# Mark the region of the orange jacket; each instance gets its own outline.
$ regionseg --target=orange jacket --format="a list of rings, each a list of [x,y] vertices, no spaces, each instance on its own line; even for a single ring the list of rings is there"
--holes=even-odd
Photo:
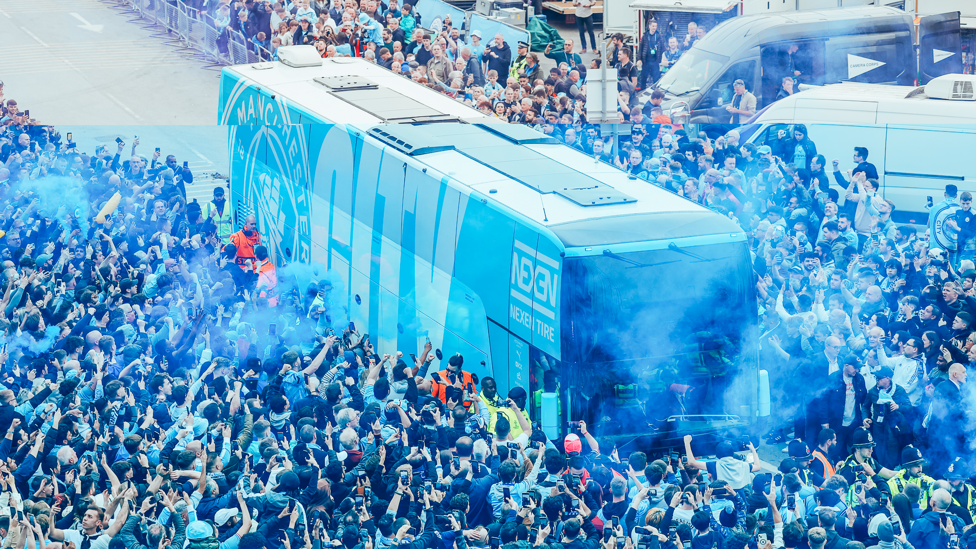
[[[431,395],[439,399],[445,404],[447,403],[446,387],[451,386],[449,377],[449,373],[446,369],[432,374]],[[466,388],[471,387],[473,392],[474,383],[470,372],[462,370],[462,385]],[[465,408],[469,408],[473,402],[466,399],[461,403]]]
[[[273,264],[269,259],[259,263],[257,271],[258,277],[257,287],[261,288],[259,295],[268,299],[269,306],[274,307],[278,304],[278,297],[276,289],[277,283],[277,279],[276,270]]]
[[[244,265],[246,260],[252,260],[252,270],[256,271],[257,267],[257,262],[254,251],[254,247],[260,244],[260,235],[256,229],[251,236],[246,236],[242,230],[234,233],[230,236],[230,241],[237,249],[236,263],[243,269],[245,269]]]

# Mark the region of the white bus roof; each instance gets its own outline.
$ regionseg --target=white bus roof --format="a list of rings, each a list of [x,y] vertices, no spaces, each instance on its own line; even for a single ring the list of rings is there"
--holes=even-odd
[[[360,128],[372,137],[398,148],[426,167],[428,176],[447,178],[453,186],[466,194],[472,190],[556,233],[567,246],[600,245],[611,239],[619,243],[715,234],[741,234],[741,230],[725,217],[642,179],[633,178],[623,171],[526,127],[515,125],[426,124],[422,125],[385,125],[372,128]],[[631,223],[626,231],[620,217],[641,216],[640,228]]]
[[[926,95],[924,87],[917,87],[845,82],[826,86],[805,89],[773,104],[758,116],[755,123],[838,123],[861,124],[976,124],[976,101],[936,99]]]
[[[427,113],[431,116],[442,116],[468,122],[492,123],[499,119],[484,114],[452,98],[361,58],[327,58],[318,66],[295,68],[280,62],[258,63],[228,67],[224,70],[282,97],[325,121],[343,124],[368,125],[409,121],[394,119],[398,116],[407,116],[411,113]]]

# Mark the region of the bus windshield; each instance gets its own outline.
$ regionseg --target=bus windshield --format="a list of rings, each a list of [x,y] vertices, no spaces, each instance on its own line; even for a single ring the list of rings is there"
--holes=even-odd
[[[745,242],[682,248],[673,245],[668,249],[565,259],[562,359],[571,383],[581,389],[578,396],[596,405],[582,412],[587,421],[622,417],[615,429],[626,431],[646,427],[675,414],[738,414],[753,403],[749,391],[732,390],[742,378],[755,392],[755,342],[757,324],[749,250]]]
[[[680,57],[678,61],[662,76],[657,86],[671,95],[680,96],[702,89],[713,75],[719,74],[729,59],[697,48],[693,48]]]

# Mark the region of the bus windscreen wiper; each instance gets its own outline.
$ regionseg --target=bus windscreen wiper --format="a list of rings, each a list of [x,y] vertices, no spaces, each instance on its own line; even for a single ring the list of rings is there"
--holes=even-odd
[[[676,263],[676,260],[648,264],[642,263],[615,253],[607,249],[602,252],[604,256],[619,260],[638,268],[650,267],[672,263]]]
[[[677,245],[672,242],[668,244],[668,249],[674,252],[682,254],[691,257],[700,261],[712,261],[710,260],[681,248]]]
[[[720,260],[728,259],[734,256],[728,256],[712,258],[706,258],[693,253],[683,249],[678,246],[674,242],[668,244],[668,249],[674,252],[689,256],[697,260],[697,262],[710,262]]]

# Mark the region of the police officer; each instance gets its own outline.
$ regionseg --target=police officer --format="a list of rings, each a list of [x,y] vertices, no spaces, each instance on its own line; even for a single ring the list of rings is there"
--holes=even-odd
[[[888,487],[890,494],[894,496],[905,492],[905,487],[909,484],[914,484],[920,487],[921,493],[918,503],[923,506],[927,503],[934,488],[935,479],[924,474],[922,470],[925,461],[919,449],[909,444],[901,451],[901,468],[898,473],[888,480]]]
[[[952,491],[953,505],[958,507],[954,509],[950,506],[951,512],[960,517],[967,524],[972,524],[974,515],[976,517],[976,490],[970,483],[967,477],[966,468],[961,458],[957,457],[949,465],[945,473],[945,477],[952,487]]]
[[[818,489],[823,485],[825,479],[811,470],[809,467],[813,457],[810,447],[806,442],[794,439],[789,443],[788,450],[789,458],[795,461],[797,465],[797,469],[795,473],[805,485]]]
[[[852,445],[853,453],[841,464],[836,473],[844,477],[852,487],[858,481],[865,482],[866,478],[880,476],[880,479],[875,478],[875,484],[879,484],[883,480],[889,479],[895,476],[895,472],[883,467],[873,456],[873,450],[876,444],[870,432],[863,428],[858,428],[852,434]]]
[[[509,76],[517,79],[522,72],[525,72],[525,69],[528,63],[527,58],[529,44],[524,41],[518,41],[518,55],[512,64],[509,72]]]

